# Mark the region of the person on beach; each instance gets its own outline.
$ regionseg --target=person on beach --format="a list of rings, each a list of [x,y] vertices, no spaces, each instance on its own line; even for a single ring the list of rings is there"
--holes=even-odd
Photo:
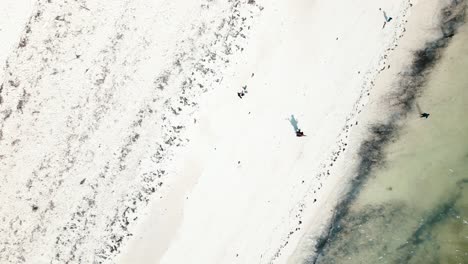
[[[242,87],[242,91],[237,93],[238,97],[241,99],[244,97],[247,92],[247,85],[246,85]]]
[[[296,136],[299,137],[307,136],[299,129],[296,131]]]
[[[294,130],[297,137],[302,137],[306,136],[301,130],[298,126],[298,122],[296,118],[293,116],[295,115],[291,115],[290,119],[289,120],[289,121],[291,124]]]
[[[382,29],[385,28],[386,24],[390,22],[393,18],[392,17],[388,17],[386,13],[386,12],[381,10],[381,8],[378,9],[380,10],[383,12],[384,20],[385,20],[383,25]]]
[[[383,11],[384,18],[387,23],[391,21],[393,18],[392,17],[388,17],[385,11]]]

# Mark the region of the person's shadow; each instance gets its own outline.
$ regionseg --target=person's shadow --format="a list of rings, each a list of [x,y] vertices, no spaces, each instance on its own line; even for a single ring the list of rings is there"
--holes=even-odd
[[[386,15],[388,14],[384,11],[382,11],[383,13],[383,17],[384,15],[385,22],[390,22],[392,19],[393,18]]]
[[[298,126],[298,122],[296,118],[295,119],[294,115],[291,115],[291,116],[289,120],[291,124],[292,125],[295,132],[297,132],[299,130]]]

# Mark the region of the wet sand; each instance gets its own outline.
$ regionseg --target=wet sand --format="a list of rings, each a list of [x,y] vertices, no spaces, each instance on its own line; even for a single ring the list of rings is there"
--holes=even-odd
[[[435,0],[416,3],[406,0],[319,1],[300,0],[256,1],[249,0],[213,1],[156,0],[122,1],[37,1],[26,23],[12,29],[12,49],[2,49],[1,62],[4,66],[0,91],[0,245],[0,262],[21,263],[248,263],[285,263],[306,231],[319,235],[333,216],[335,207],[357,162],[360,142],[367,137],[350,138],[352,134],[368,125],[362,117],[363,110],[379,102],[375,100],[375,78],[399,68],[399,64],[388,59],[399,46],[409,24],[423,26],[431,12],[412,13],[426,5],[432,7]],[[307,136],[298,139],[289,121],[292,114],[299,121],[298,126]],[[384,13],[394,19],[383,27]],[[243,98],[237,97],[240,89],[248,91]],[[386,85],[380,92],[393,89]],[[407,49],[415,48],[410,40]],[[413,30],[409,36],[420,36]]]
[[[424,57],[420,57],[421,53],[416,53],[416,60],[411,71],[419,75],[404,75],[399,83],[403,88],[414,89],[414,93],[398,93],[402,102],[393,106],[404,114],[404,119],[395,121],[396,126],[374,126],[374,133],[379,132],[380,138],[386,138],[388,143],[383,145],[382,152],[376,152],[368,176],[355,186],[347,205],[343,205],[342,214],[333,225],[320,250],[321,255],[303,258],[301,263],[466,263],[468,256],[468,125],[466,117],[468,109],[468,79],[466,72],[468,65],[468,28],[465,24],[452,39],[449,30],[443,30],[446,35],[426,45]],[[430,113],[429,119],[423,119],[419,117],[420,111]]]

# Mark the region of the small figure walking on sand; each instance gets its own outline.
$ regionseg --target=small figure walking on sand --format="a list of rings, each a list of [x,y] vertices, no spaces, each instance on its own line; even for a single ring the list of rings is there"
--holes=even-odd
[[[380,7],[379,10],[380,10],[383,12],[384,20],[385,20],[383,25],[382,30],[386,25],[386,24],[390,22],[393,18],[388,16],[387,15],[385,11],[382,11]]]

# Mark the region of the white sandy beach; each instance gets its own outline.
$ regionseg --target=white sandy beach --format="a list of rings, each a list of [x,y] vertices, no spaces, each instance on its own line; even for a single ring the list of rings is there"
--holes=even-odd
[[[24,0],[21,9],[9,0],[0,2],[0,14],[14,12],[14,18],[0,20],[1,58],[0,122],[0,263],[289,263],[294,263],[294,256],[302,254],[297,246],[305,234],[321,234],[353,172],[355,157],[366,128],[376,116],[367,110],[370,104],[375,109],[412,52],[429,34],[440,1],[377,0],[343,1],[282,0],[268,1],[165,1],[76,1],[72,3]],[[288,119],[295,116],[307,137],[297,138]],[[384,17],[381,8],[393,19],[383,27]],[[237,95],[245,84],[247,92],[242,99]]]

